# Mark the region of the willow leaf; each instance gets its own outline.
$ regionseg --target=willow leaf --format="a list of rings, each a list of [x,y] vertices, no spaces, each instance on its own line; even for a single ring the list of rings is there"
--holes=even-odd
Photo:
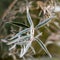
[[[45,45],[39,38],[35,38],[35,39],[39,44],[42,48],[49,56],[51,59],[52,57]]]
[[[39,23],[35,28],[37,29],[45,25],[46,24],[54,18],[57,16],[50,16],[52,17],[48,18],[42,22]]]
[[[19,26],[28,28],[28,26],[22,23],[16,22],[12,22],[12,24],[13,24],[19,27]]]
[[[14,39],[20,35],[25,33],[29,31],[29,28],[28,28],[26,29],[25,29],[21,31],[11,38],[8,40],[10,40]]]

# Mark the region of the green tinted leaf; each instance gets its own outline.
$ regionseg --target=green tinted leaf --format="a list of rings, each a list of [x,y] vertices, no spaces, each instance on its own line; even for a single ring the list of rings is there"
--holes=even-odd
[[[16,22],[12,22],[12,24],[15,24],[13,25],[24,27],[28,28],[28,26],[22,23]]]
[[[42,48],[49,56],[51,59],[52,57],[45,45],[39,38],[35,38],[36,40]]]

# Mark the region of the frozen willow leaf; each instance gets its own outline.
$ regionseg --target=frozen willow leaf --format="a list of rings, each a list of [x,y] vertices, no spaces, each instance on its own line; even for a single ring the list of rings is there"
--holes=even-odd
[[[10,45],[15,43],[20,40],[20,37],[16,38],[18,39],[11,40],[13,41],[7,43],[7,45]]]
[[[35,53],[34,47],[30,46],[32,50],[34,53],[35,55],[36,51]]]
[[[27,28],[21,31],[11,38],[9,40],[15,39],[16,38],[20,35],[25,33],[29,31],[29,28]]]
[[[30,40],[33,40],[34,36],[33,38],[34,34],[34,25],[29,12],[29,7],[27,5],[26,7],[27,11],[26,9],[27,13],[27,18],[29,22],[30,26],[30,37],[31,35],[30,39],[31,38]]]
[[[22,23],[16,22],[12,22],[12,24],[19,26],[28,28],[28,26]]]
[[[30,27],[33,23],[29,12],[29,8],[27,7],[26,6],[27,12],[27,18],[30,25]]]
[[[30,37],[30,35],[26,36],[23,36],[19,38],[18,36],[18,38],[13,40],[13,41],[7,43],[7,45],[9,45],[19,42],[21,42],[25,39]]]
[[[9,48],[9,51],[15,48],[16,46],[16,44],[13,45],[13,46]]]
[[[21,42],[16,43],[17,45],[21,45],[22,46],[24,44],[26,44],[30,42],[26,40]]]
[[[54,18],[57,16],[50,16],[52,17],[48,18],[42,22],[41,22],[36,26],[36,30],[37,29],[43,26],[53,19]]]
[[[49,56],[51,59],[52,57],[45,45],[39,38],[35,38],[35,39],[39,44],[42,48]]]
[[[21,50],[20,57],[23,57],[27,52],[31,45],[32,41],[31,41],[25,46],[24,44],[24,46]]]

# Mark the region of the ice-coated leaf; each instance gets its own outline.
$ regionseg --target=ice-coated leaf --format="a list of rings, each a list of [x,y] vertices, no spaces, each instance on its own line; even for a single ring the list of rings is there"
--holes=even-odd
[[[49,56],[51,59],[52,57],[45,45],[39,38],[35,38],[35,39],[39,44],[42,48]]]
[[[30,37],[30,35],[26,36],[23,36],[19,38],[19,37],[16,39],[12,40],[12,41],[7,43],[7,45],[12,45],[10,44],[16,43],[20,41],[21,42],[23,42],[23,40]]]
[[[40,22],[35,28],[37,29],[43,26],[53,19],[54,18],[57,16],[52,16],[44,20],[42,21],[44,22]]]
[[[16,35],[9,39],[10,40],[14,39],[20,35],[25,33],[29,31],[29,28],[27,28],[23,30],[16,34]]]
[[[33,23],[29,12],[29,7],[26,7],[27,11],[27,18],[30,25],[30,27]]]
[[[22,23],[16,22],[10,22],[13,24],[17,26],[19,26],[29,28],[28,26]]]
[[[21,49],[20,57],[23,57],[27,52],[31,45],[32,41],[31,41],[25,46],[24,44],[24,48]]]

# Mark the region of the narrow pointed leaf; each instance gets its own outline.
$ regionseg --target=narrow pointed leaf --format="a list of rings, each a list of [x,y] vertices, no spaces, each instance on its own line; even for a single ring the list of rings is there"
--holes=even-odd
[[[43,26],[53,19],[54,18],[57,16],[53,16],[49,18],[48,18],[42,22],[39,23],[35,28],[37,29]]]
[[[39,38],[35,38],[35,39],[39,44],[42,48],[49,56],[51,59],[52,57],[45,45]]]
[[[30,27],[33,23],[29,12],[29,7],[25,8],[27,9],[27,18],[30,25]]]
[[[25,29],[16,34],[15,36],[9,39],[10,40],[14,39],[20,35],[25,33],[29,31],[29,28],[28,28],[26,29]]]
[[[10,45],[18,42],[19,40],[21,42],[25,39],[30,37],[30,35],[26,36],[25,36],[12,40],[12,41],[7,43],[7,45]]]
[[[32,41],[31,41],[25,46],[24,47],[21,51],[23,50],[23,52],[21,52],[20,57],[23,57],[27,52],[31,45]]]
[[[16,22],[12,22],[12,24],[13,24],[19,27],[19,26],[28,28],[28,26],[22,23]]]

